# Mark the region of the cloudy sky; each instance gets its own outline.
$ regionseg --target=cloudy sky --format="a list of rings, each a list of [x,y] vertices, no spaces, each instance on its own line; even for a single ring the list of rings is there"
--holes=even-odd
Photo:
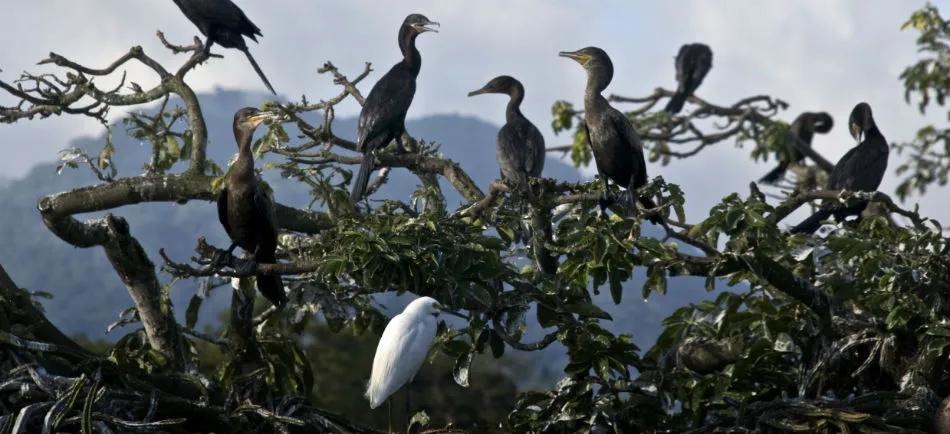
[[[550,104],[560,98],[580,103],[584,73],[574,62],[557,57],[557,52],[596,44],[611,54],[617,74],[607,92],[633,96],[648,94],[655,86],[673,86],[673,57],[681,44],[702,40],[714,50],[714,68],[697,94],[722,105],[752,94],[770,94],[790,102],[787,121],[806,110],[827,110],[836,118],[836,127],[830,135],[816,136],[815,145],[833,162],[853,145],[844,123],[855,102],[869,101],[882,131],[891,142],[907,139],[925,122],[946,122],[943,116],[920,117],[915,108],[905,104],[898,74],[916,59],[913,31],[899,32],[900,24],[924,2],[907,0],[801,0],[790,2],[767,2],[759,0],[669,0],[664,2],[503,0],[399,2],[376,0],[345,2],[326,0],[236,0],[265,36],[250,48],[279,93],[286,97],[325,98],[338,92],[327,76],[316,75],[315,69],[330,59],[352,78],[370,60],[377,69],[368,81],[372,84],[399,56],[395,35],[402,18],[410,12],[420,12],[442,24],[440,33],[423,35],[418,42],[424,62],[410,118],[441,113],[469,114],[500,124],[503,120],[503,97],[466,98],[466,92],[478,88],[495,75],[510,74],[524,81],[527,91],[525,114],[546,132],[548,146],[564,144],[568,138],[550,134]],[[171,1],[80,0],[76,1],[33,0],[5,4],[6,21],[3,32],[16,36],[16,44],[6,44],[0,63],[0,79],[11,81],[22,71],[50,72],[54,69],[33,66],[51,50],[93,66],[104,66],[136,44],[166,64],[183,61],[163,49],[154,34],[160,28],[170,40],[186,43],[198,32]],[[665,167],[651,166],[649,173],[683,185],[690,200],[690,221],[704,217],[709,207],[731,191],[748,192],[748,184],[769,169],[752,163],[746,153],[726,143],[697,157]],[[90,120],[60,118],[0,127],[8,153],[0,168],[7,176],[21,176],[36,162],[49,160],[75,136],[99,134],[102,128]],[[211,91],[217,87],[265,90],[243,56],[228,52],[225,60],[217,59],[189,75],[189,81],[198,91]],[[926,214],[946,221],[950,215],[950,205],[935,198],[943,192],[936,190],[921,205]],[[893,154],[882,191],[892,193],[897,183],[893,171],[899,160]],[[129,77],[147,87],[156,79],[143,69],[129,68]],[[349,102],[338,108],[338,116],[358,115],[357,103]],[[57,24],[36,32],[36,20],[51,20],[55,14]],[[0,97],[0,104],[11,104],[9,98]]]

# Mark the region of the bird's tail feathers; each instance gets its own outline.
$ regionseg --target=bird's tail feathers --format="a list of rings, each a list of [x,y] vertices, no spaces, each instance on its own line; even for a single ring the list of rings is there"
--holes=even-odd
[[[758,182],[768,184],[774,184],[782,179],[787,169],[784,165],[780,165],[773,169],[761,178]]]
[[[672,115],[679,113],[682,109],[688,97],[688,94],[684,92],[677,92],[671,98],[664,110]]]
[[[370,175],[374,169],[374,155],[370,152],[365,152],[363,155],[359,171],[354,183],[353,189],[351,193],[351,200],[354,204],[359,202],[364,194],[369,181]]]
[[[256,277],[258,291],[275,306],[279,307],[286,303],[288,300],[281,277],[278,275],[266,275],[258,274]],[[255,260],[260,264],[272,264],[276,263],[276,258],[274,254],[269,254],[259,251],[255,256]]]
[[[790,230],[790,234],[807,233],[813,233],[822,226],[821,222],[831,216],[831,211],[824,209],[820,209],[815,213]]]
[[[269,81],[247,48],[246,47],[243,51],[254,69],[270,92],[276,95],[276,93]]]

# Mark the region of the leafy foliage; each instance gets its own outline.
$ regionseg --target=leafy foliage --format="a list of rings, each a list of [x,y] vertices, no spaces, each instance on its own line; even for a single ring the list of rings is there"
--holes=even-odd
[[[0,279],[0,308],[16,320],[0,319],[0,349],[17,357],[2,368],[16,389],[1,388],[5,430],[14,418],[84,430],[130,426],[129,420],[145,420],[150,428],[298,432],[315,426],[326,432],[356,431],[385,421],[377,412],[368,417],[359,396],[375,338],[386,322],[372,296],[386,292],[425,294],[469,314],[465,323],[441,323],[430,361],[419,378],[426,412],[403,416],[411,432],[452,430],[446,424],[514,432],[922,432],[929,429],[938,398],[948,394],[950,331],[946,295],[950,280],[950,246],[940,224],[898,207],[885,194],[863,195],[880,205],[878,213],[845,224],[824,236],[787,235],[777,227],[783,218],[810,199],[851,200],[855,194],[815,196],[802,181],[777,205],[756,187],[726,195],[701,222],[688,223],[684,211],[686,198],[678,186],[658,177],[636,193],[655,197],[669,226],[664,240],[642,236],[642,212],[614,200],[610,212],[599,213],[600,183],[574,184],[548,179],[532,180],[524,217],[503,203],[508,186],[492,184],[487,194],[464,172],[465,166],[440,156],[437,145],[412,139],[404,152],[380,152],[376,157],[382,174],[372,183],[386,184],[389,169],[409,169],[422,183],[410,198],[378,201],[367,209],[346,199],[354,144],[332,134],[333,106],[348,97],[360,98],[355,88],[370,70],[350,81],[329,63],[321,69],[345,89],[332,100],[265,106],[283,115],[254,146],[257,154],[280,157],[267,166],[307,186],[312,197],[305,209],[282,207],[281,255],[290,263],[258,265],[258,270],[214,268],[215,248],[200,239],[193,265],[175,263],[163,252],[163,269],[177,278],[239,276],[225,328],[200,332],[193,330],[208,285],[195,296],[183,326],[173,319],[167,286],[152,285],[152,294],[141,294],[151,281],[114,252],[119,245],[129,257],[143,250],[113,216],[107,219],[104,247],[137,303],[123,322],[143,324],[108,350],[108,357],[73,353],[63,368],[66,388],[49,388],[34,366],[48,367],[55,332],[22,326],[43,316]],[[668,92],[661,89],[646,98],[609,97],[613,104],[640,104],[626,114],[641,133],[653,160],[667,165],[728,139],[751,144],[754,160],[787,151],[788,124],[774,118],[788,103],[768,97],[751,97],[723,107],[703,101],[688,116],[649,112]],[[164,103],[155,115],[135,114],[129,119],[130,133],[151,142],[155,154],[146,181],[106,179],[106,183],[164,181],[170,200],[209,199],[222,172],[204,164],[200,118],[179,110],[166,117]],[[664,330],[654,346],[642,352],[627,334],[612,334],[604,324],[614,319],[591,297],[606,289],[617,304],[637,266],[647,274],[639,296],[665,295],[671,281],[685,275],[705,277],[707,292],[732,286],[713,300],[682,307],[663,322]],[[937,71],[945,58],[947,22],[928,5],[908,21],[923,34],[918,43],[935,57],[910,68],[903,78],[908,91],[943,103],[947,83]],[[562,379],[553,389],[528,391],[516,396],[498,367],[512,351],[537,351],[557,342],[568,350]],[[561,100],[552,107],[554,132],[573,131],[573,143],[555,150],[571,153],[575,165],[589,165],[591,155],[578,110]],[[254,304],[252,274],[284,273],[292,303],[279,310]],[[153,395],[160,413],[108,394],[116,388],[140,400]],[[927,165],[932,144],[917,147],[906,167]],[[106,168],[115,149],[107,146],[98,160],[84,158],[94,172]],[[60,221],[99,229],[102,224],[47,218],[52,207],[39,206],[53,230]],[[437,175],[465,200],[452,210]],[[546,335],[526,343],[527,329],[537,323]],[[910,182],[920,193],[929,181],[918,172]],[[163,77],[169,88],[185,87],[180,75]],[[165,176],[176,164],[190,165],[183,176]],[[306,121],[309,112],[322,112],[322,125]],[[187,130],[176,131],[175,120],[188,115]],[[210,407],[217,416],[208,420],[194,417]],[[39,399],[25,392],[33,385],[43,390]],[[889,213],[911,219],[905,227]],[[713,133],[701,126],[715,120]]]

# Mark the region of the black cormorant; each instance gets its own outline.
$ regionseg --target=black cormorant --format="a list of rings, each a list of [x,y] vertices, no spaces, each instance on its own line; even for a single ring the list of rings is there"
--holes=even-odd
[[[684,44],[680,49],[675,59],[676,69],[676,79],[678,83],[678,89],[664,110],[671,114],[677,114],[682,108],[686,100],[699,87],[712,66],[712,51],[707,45],[699,43]]]
[[[393,139],[404,149],[401,137],[405,130],[405,117],[413,99],[416,88],[416,81],[421,65],[421,56],[415,45],[416,36],[424,32],[437,31],[427,26],[440,24],[431,20],[420,14],[411,14],[405,19],[400,28],[398,38],[399,45],[404,57],[402,61],[396,64],[375,84],[366,98],[359,117],[356,150],[363,153],[362,162],[351,193],[351,200],[356,204],[362,197],[374,167],[374,150],[387,146]]]
[[[849,118],[850,133],[859,144],[848,151],[837,163],[829,176],[827,189],[869,192],[875,192],[880,185],[886,172],[889,150],[889,145],[875,123],[870,106],[863,101],[854,107]],[[850,215],[860,215],[867,206],[867,200],[843,208],[838,201],[826,204],[815,213],[791,230],[792,234],[805,232],[812,233],[821,227],[821,221],[833,215],[836,221],[840,222]]]
[[[823,112],[805,112],[798,116],[789,127],[789,133],[792,137],[796,137],[805,145],[810,148],[814,133],[824,134],[830,132],[833,127],[833,119],[830,114]],[[797,164],[803,160],[805,156],[796,148],[794,144],[789,143],[785,150],[785,154],[779,157],[779,165],[760,179],[758,183],[775,184],[782,178],[791,164]]]
[[[197,26],[199,30],[207,39],[204,49],[207,53],[215,42],[225,48],[238,49],[244,53],[259,76],[270,92],[276,93],[261,69],[249,51],[244,38],[247,37],[256,42],[256,36],[262,36],[260,29],[250,21],[241,9],[230,0],[174,0],[186,17]]]
[[[626,188],[631,200],[637,196],[636,189],[646,184],[648,179],[641,141],[629,119],[622,113],[611,106],[601,93],[606,89],[613,76],[613,68],[611,60],[602,49],[595,47],[587,47],[573,52],[560,52],[559,56],[573,59],[583,66],[587,73],[587,83],[584,99],[585,126],[598,171],[605,184],[605,200],[608,192],[607,185],[608,177],[617,184]],[[640,196],[638,201],[646,208],[657,208],[649,197]],[[651,216],[649,220],[657,224],[663,224],[662,219],[657,216]],[[603,200],[600,208],[606,208]]]
[[[524,87],[519,81],[510,76],[502,75],[491,80],[481,89],[468,93],[469,97],[481,94],[491,93],[506,94],[510,96],[506,111],[506,123],[498,132],[496,140],[496,153],[502,178],[517,189],[527,189],[528,177],[539,177],[543,169],[545,158],[545,144],[541,132],[519,110],[524,97]]]
[[[237,246],[253,255],[256,262],[266,264],[276,263],[276,252],[279,227],[276,212],[276,208],[272,198],[256,178],[251,145],[255,129],[263,122],[274,117],[273,113],[263,112],[254,108],[247,107],[239,110],[234,114],[233,131],[239,147],[238,157],[231,167],[225,186],[219,194],[217,203],[219,220],[232,241],[228,251],[229,256]],[[287,301],[280,275],[256,275],[257,286],[262,295],[275,305],[279,307]]]

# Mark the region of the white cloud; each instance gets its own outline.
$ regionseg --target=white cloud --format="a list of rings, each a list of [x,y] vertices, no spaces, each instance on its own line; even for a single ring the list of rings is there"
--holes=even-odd
[[[362,70],[364,61],[372,61],[375,71],[366,83],[365,90],[399,58],[395,32],[407,13],[420,12],[443,24],[439,34],[425,34],[417,41],[424,60],[418,90],[410,117],[453,112],[472,114],[497,123],[503,122],[503,98],[468,98],[464,95],[500,73],[521,78],[527,89],[524,112],[545,132],[549,146],[565,143],[569,138],[549,133],[550,103],[559,98],[580,103],[584,77],[578,65],[557,56],[557,51],[598,44],[612,55],[617,74],[608,92],[643,96],[657,86],[673,86],[673,57],[682,42],[703,41],[714,49],[714,67],[697,94],[714,102],[729,103],[749,94],[770,94],[786,100],[792,106],[782,117],[790,120],[804,110],[827,110],[835,116],[836,128],[831,134],[817,137],[814,143],[828,159],[835,160],[853,144],[844,125],[851,107],[861,99],[870,102],[884,134],[893,142],[908,139],[925,120],[903,102],[903,90],[896,76],[916,58],[913,32],[899,33],[899,25],[924,2],[873,0],[766,2],[755,0],[680,0],[654,4],[639,2],[525,1],[483,0],[475,7],[468,3],[427,0],[414,2],[412,6],[381,0],[353,2],[282,0],[267,2],[242,0],[238,3],[265,34],[251,50],[279,93],[291,97],[324,98],[338,91],[328,77],[316,75],[315,69],[330,59],[350,77]],[[172,41],[187,42],[198,32],[170,1],[126,2],[87,0],[80,2],[52,2],[48,0],[7,4],[5,33],[28,36],[6,45],[0,78],[10,81],[21,70],[48,72],[53,69],[33,66],[51,50],[92,65],[105,65],[135,44],[161,61],[173,65],[185,60],[162,49],[153,32],[161,28]],[[731,191],[743,191],[769,167],[752,164],[746,152],[726,143],[689,160],[666,167],[650,166],[651,173],[683,185],[691,200],[691,220],[702,218],[709,206]],[[52,159],[70,137],[101,132],[95,122],[65,118],[0,127],[14,150],[0,165],[3,172],[19,176],[37,161]],[[215,87],[265,89],[242,55],[218,49],[227,57],[213,60],[189,75],[189,82],[199,91],[212,91]],[[950,215],[950,209],[936,200],[936,191],[922,204],[925,212],[945,221]],[[53,15],[71,18],[36,32],[35,17]],[[130,68],[131,79],[154,85],[154,76],[141,68]],[[893,192],[897,159],[893,157],[883,191]],[[352,101],[339,108],[338,116],[356,115],[359,109]],[[926,120],[942,123],[944,117],[934,114]]]

